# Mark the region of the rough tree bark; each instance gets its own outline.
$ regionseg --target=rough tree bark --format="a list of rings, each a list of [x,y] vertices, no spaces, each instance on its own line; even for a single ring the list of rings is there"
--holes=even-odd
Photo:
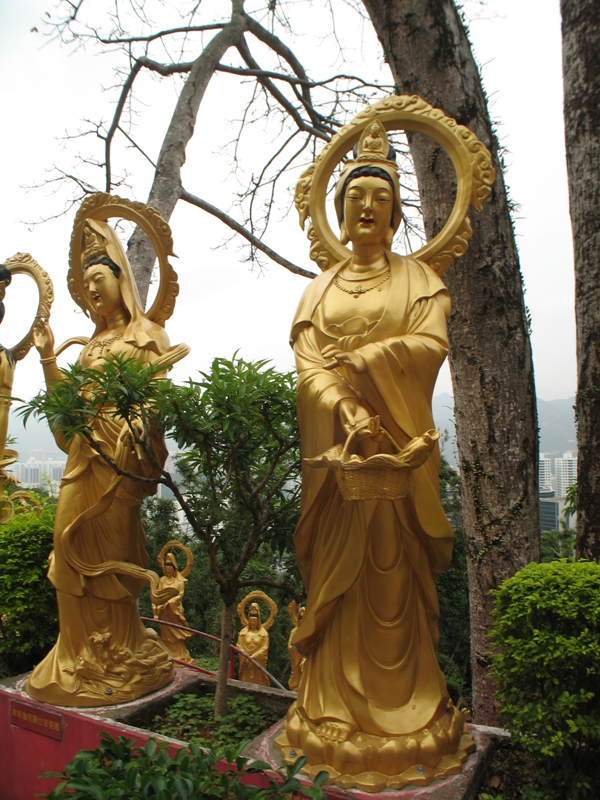
[[[233,0],[231,20],[209,43],[194,63],[179,97],[160,152],[147,204],[159,211],[166,220],[170,220],[173,211],[182,194],[181,171],[186,159],[186,148],[193,135],[200,106],[209,83],[221,59],[229,48],[241,42],[246,26],[246,19],[243,12],[243,0]],[[128,245],[128,254],[143,304],[146,300],[153,266],[156,257],[152,244],[141,228],[136,228]]]
[[[417,94],[475,132],[491,152],[497,173],[492,195],[482,214],[472,213],[473,236],[467,253],[444,276],[452,297],[453,311],[448,324],[451,344],[450,361],[454,393],[457,442],[463,486],[463,520],[468,556],[472,642],[473,710],[476,723],[499,724],[493,684],[487,675],[487,635],[491,622],[491,590],[530,561],[539,559],[538,456],[537,420],[532,361],[521,275],[500,158],[478,69],[459,13],[452,0],[363,0],[379,37],[399,94]],[[417,174],[427,237],[431,238],[441,228],[452,206],[455,176],[449,161],[441,158],[436,143],[416,136],[409,141]]]
[[[600,561],[600,4],[595,0],[561,0],[563,49],[564,109],[570,208],[574,247],[578,380],[577,400],[578,488],[577,556],[591,560]]]

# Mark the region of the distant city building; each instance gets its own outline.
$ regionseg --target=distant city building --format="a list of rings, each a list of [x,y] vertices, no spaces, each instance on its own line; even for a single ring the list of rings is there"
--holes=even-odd
[[[548,487],[551,487],[552,472],[551,469],[551,458],[545,457],[544,453],[540,453],[539,466],[539,485],[540,489]]]
[[[561,517],[562,509],[564,504],[560,499],[556,498],[554,490],[548,488],[544,489],[541,488],[539,494],[540,527],[541,531],[559,530],[559,521]]]
[[[66,461],[52,458],[46,458],[42,460],[32,457],[23,462],[17,461],[6,470],[11,472],[19,482],[20,486],[25,489],[50,489],[51,493],[56,493],[65,471]],[[45,451],[36,451],[46,455]]]
[[[573,457],[572,452],[567,452],[560,458],[555,458],[555,463],[557,487],[557,496],[561,498],[565,497],[568,489],[577,481],[577,457]]]

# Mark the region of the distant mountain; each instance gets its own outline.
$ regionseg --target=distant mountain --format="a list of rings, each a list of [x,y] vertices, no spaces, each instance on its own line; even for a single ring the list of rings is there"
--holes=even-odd
[[[540,452],[553,459],[562,456],[564,452],[576,452],[576,435],[574,411],[575,398],[547,401],[537,398],[540,444]],[[447,431],[449,438],[443,446],[443,452],[447,460],[453,465],[457,464],[453,407],[454,407],[453,397],[447,393],[434,396],[432,405],[434,420],[437,428],[442,432]]]
[[[577,449],[574,407],[576,398],[571,398],[562,400],[544,401],[538,398],[538,422],[540,430],[540,451],[545,453],[547,457],[561,457],[564,452],[572,451],[574,455]]]

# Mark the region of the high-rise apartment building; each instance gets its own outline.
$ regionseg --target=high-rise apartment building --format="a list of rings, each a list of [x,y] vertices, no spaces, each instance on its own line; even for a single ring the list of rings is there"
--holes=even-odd
[[[539,488],[541,489],[551,487],[551,458],[544,457],[544,453],[540,453],[539,464]]]
[[[567,452],[560,458],[555,459],[555,464],[557,484],[557,497],[565,497],[568,489],[577,479],[577,457],[573,457],[572,452]]]

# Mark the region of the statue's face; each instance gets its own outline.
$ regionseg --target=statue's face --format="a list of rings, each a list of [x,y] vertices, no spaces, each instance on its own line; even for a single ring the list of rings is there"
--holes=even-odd
[[[108,265],[98,264],[90,267],[85,271],[83,283],[92,307],[103,316],[116,312],[123,307],[123,303],[119,281]]]
[[[347,232],[350,240],[353,244],[372,245],[382,244],[391,223],[393,200],[392,188],[384,179],[372,176],[354,178],[346,188],[344,203],[344,219]]]
[[[162,568],[163,572],[166,577],[173,577],[175,573],[175,570],[172,564],[168,563],[165,563]]]
[[[255,614],[250,614],[248,618],[248,624],[249,628],[254,629],[258,629],[259,625],[259,620],[257,615]]]

